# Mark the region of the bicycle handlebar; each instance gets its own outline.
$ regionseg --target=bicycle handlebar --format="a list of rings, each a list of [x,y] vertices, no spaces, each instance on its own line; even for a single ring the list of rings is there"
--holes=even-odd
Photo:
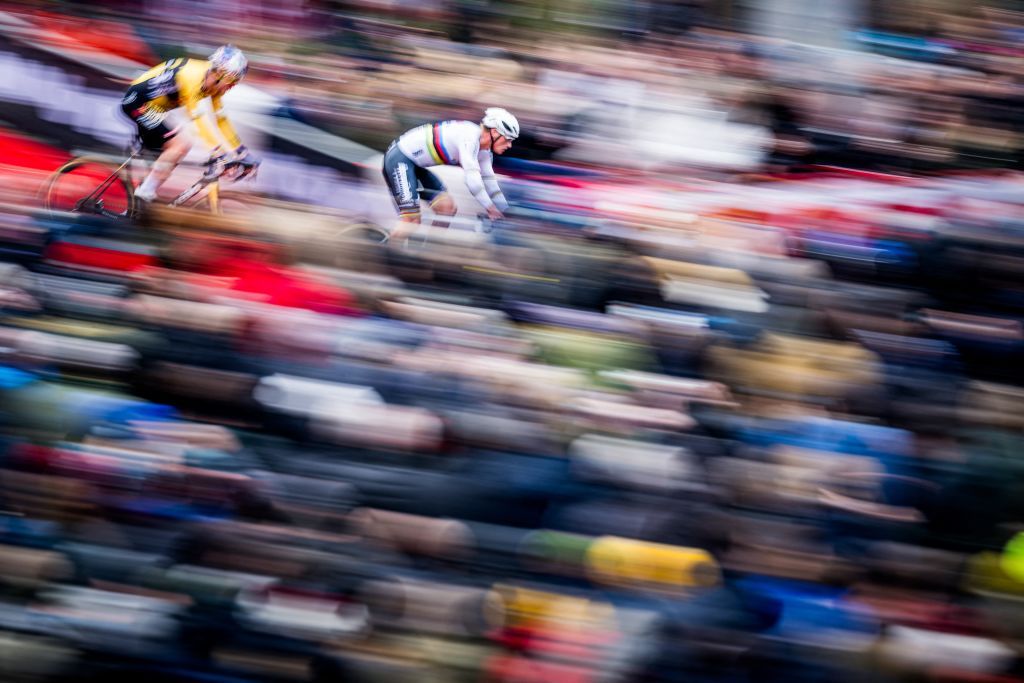
[[[209,184],[219,179],[231,171],[238,168],[246,168],[247,165],[237,160],[226,161],[217,159],[212,159],[205,162],[206,170],[203,175],[202,180],[203,184]],[[239,175],[236,179],[240,179],[251,173],[251,166],[250,170]]]
[[[189,200],[207,186],[217,181],[229,171],[241,167],[246,167],[247,165],[237,160],[227,161],[223,159],[212,158],[205,163],[206,171],[194,184],[169,204],[173,206],[181,205]],[[239,179],[249,174],[246,173],[231,179]]]

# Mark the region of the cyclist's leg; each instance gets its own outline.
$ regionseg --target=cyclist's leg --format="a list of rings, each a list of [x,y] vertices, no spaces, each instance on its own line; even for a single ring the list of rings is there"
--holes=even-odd
[[[399,215],[399,218],[391,234],[390,243],[401,246],[419,224],[420,218],[419,197],[417,191],[418,182],[415,163],[403,154],[393,142],[385,154],[382,169],[383,174]]]
[[[450,226],[451,218],[456,212],[456,205],[443,182],[433,173],[427,169],[417,168],[416,175],[422,188],[420,192],[421,199],[426,200],[434,213],[432,224],[438,227],[446,228]]]
[[[136,123],[139,135],[144,147],[158,155],[149,173],[135,192],[136,198],[147,202],[155,199],[158,189],[167,179],[175,168],[187,154],[191,146],[190,141],[186,135],[178,135],[178,130],[169,128],[165,123],[166,113],[153,110],[144,105],[134,108],[135,99],[142,94],[132,87],[126,94],[122,102],[122,110]]]

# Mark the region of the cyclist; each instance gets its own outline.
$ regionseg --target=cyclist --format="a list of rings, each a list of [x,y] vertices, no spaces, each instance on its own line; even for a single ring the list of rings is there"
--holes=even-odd
[[[510,148],[520,131],[517,119],[506,109],[487,108],[481,122],[452,120],[422,125],[408,131],[391,143],[384,156],[383,173],[399,213],[399,220],[389,239],[392,244],[399,245],[414,231],[420,220],[420,198],[428,200],[434,213],[451,217],[456,211],[456,205],[442,181],[427,169],[440,165],[458,165],[464,169],[466,187],[493,220],[499,218],[508,205],[496,181],[492,165],[493,154],[502,154]]]
[[[198,105],[207,97],[211,99],[218,129],[247,174],[260,164],[241,142],[221,107],[221,97],[243,78],[248,68],[247,59],[240,50],[232,45],[220,46],[207,60],[176,58],[157,65],[133,81],[122,100],[122,111],[137,125],[139,136],[145,148],[159,154],[150,172],[136,191],[136,198],[146,202],[153,201],[159,188],[192,147],[187,135],[178,135],[179,129],[167,127],[165,120],[170,111],[182,107],[186,109],[195,123],[201,138],[216,155],[222,146]]]

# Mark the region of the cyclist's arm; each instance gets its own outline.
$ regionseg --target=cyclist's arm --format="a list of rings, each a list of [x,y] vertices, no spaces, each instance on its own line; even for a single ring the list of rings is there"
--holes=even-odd
[[[494,173],[492,163],[493,155],[485,152],[480,154],[479,159],[483,184],[489,197],[497,208],[503,212],[508,209],[508,203],[501,190]]]
[[[478,159],[479,147],[474,140],[472,144],[464,144],[460,150],[460,164],[465,172],[465,183],[469,191],[484,209],[489,209],[495,206],[484,184]]]
[[[201,138],[211,150],[221,146],[221,144],[206,118],[205,113],[200,109],[188,107],[189,113],[195,124]]]
[[[202,98],[200,96],[198,87],[188,83],[182,83],[180,90],[182,104],[188,112],[195,125],[200,137],[211,150],[222,145],[217,136],[209,123],[201,105]]]
[[[202,104],[204,97],[201,91],[206,72],[206,68],[194,60],[190,60],[187,64],[178,71],[177,76],[180,104],[187,110],[195,125],[201,139],[211,150],[222,146],[222,142],[208,120]],[[214,108],[218,107],[215,102]]]
[[[230,146],[232,150],[238,150],[242,145],[241,141],[222,108],[220,96],[211,98],[214,113],[218,127],[221,133]]]

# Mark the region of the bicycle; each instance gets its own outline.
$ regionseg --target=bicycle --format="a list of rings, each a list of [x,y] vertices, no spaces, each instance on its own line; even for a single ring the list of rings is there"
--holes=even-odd
[[[115,167],[109,156],[87,155],[75,157],[56,170],[45,184],[44,207],[51,214],[71,212],[98,215],[116,219],[134,219],[138,217],[139,204],[135,198],[134,161],[141,158],[144,152],[141,142],[137,138],[127,151],[128,157]],[[236,181],[246,176],[247,172],[235,173],[243,166],[240,162],[211,159],[204,164],[205,170],[200,178],[166,205],[210,210],[214,214],[221,214],[226,203],[245,205],[244,201],[232,198],[219,190],[219,181],[223,176]]]
[[[476,216],[472,217],[457,215],[449,217],[444,217],[444,227],[433,224],[430,220],[423,221],[413,232],[408,239],[408,244],[417,248],[427,247],[431,240],[431,235],[439,235],[451,231],[460,231],[487,235],[491,233],[494,225],[493,221],[484,216]],[[388,243],[390,238],[390,232],[382,227],[365,222],[360,222],[343,228],[336,233],[336,237],[343,240],[352,240],[382,245]]]
[[[494,222],[484,215],[470,214],[459,212],[451,216],[435,214],[430,207],[431,202],[448,190],[432,190],[419,185],[416,189],[418,199],[428,205],[423,211],[418,225],[409,235],[404,246],[418,250],[425,247],[435,238],[442,235],[463,232],[487,235],[493,231]],[[366,219],[343,227],[335,233],[335,237],[344,241],[367,243],[373,245],[385,245],[391,241],[391,230],[372,223]],[[366,175],[367,181],[379,183],[379,171],[374,171],[373,175]],[[363,166],[364,170],[371,171],[369,167]]]

